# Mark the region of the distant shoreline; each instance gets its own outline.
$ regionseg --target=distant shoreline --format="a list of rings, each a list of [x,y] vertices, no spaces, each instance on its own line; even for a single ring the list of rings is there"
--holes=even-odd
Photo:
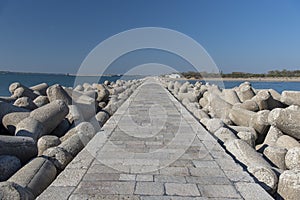
[[[261,77],[259,78],[208,78],[196,79],[178,78],[175,79],[171,78],[168,79],[172,80],[181,80],[192,81],[190,80],[197,81],[245,81],[252,82],[250,81],[259,82],[300,82],[300,77],[273,77],[275,78],[269,77]]]

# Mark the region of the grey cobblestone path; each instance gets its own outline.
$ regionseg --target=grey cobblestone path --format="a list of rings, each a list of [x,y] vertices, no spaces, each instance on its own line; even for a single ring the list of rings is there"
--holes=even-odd
[[[106,123],[103,128],[77,156],[47,189],[40,195],[39,199],[138,199],[144,200],[215,199],[273,199],[229,156],[217,142],[187,110],[165,89],[153,78],[148,78],[129,98]]]

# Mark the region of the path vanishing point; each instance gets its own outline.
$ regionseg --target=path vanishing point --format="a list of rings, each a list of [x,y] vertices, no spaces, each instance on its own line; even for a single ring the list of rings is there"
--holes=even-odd
[[[154,78],[148,78],[127,100],[107,122],[86,147],[82,150],[56,179],[37,199],[57,199],[140,199],[144,200],[195,199],[274,199],[229,155],[211,134],[207,132],[199,122]]]

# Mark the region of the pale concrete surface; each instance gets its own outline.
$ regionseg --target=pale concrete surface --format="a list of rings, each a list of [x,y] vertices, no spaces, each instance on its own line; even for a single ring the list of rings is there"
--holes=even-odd
[[[216,141],[188,111],[155,79],[149,77],[128,99],[107,122],[103,128],[77,156],[47,189],[37,199],[149,199],[270,199],[274,199],[256,183],[247,172],[243,171],[242,167],[233,160]]]

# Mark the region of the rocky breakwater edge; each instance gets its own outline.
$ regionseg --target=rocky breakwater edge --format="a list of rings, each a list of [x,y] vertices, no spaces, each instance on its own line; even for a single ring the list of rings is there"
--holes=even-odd
[[[50,86],[44,83],[31,87],[27,87],[18,82],[10,84],[9,89],[12,95],[9,97],[0,97],[0,199],[34,199],[46,189],[57,176],[87,144],[91,140],[95,134],[102,134],[99,131],[103,125],[118,108],[134,91],[143,81],[143,79],[126,81],[120,80],[113,82],[105,81],[104,84],[91,84],[85,83],[74,88],[64,87],[57,84]]]
[[[267,191],[276,199],[299,199],[300,187],[300,91],[284,91],[280,94],[272,89],[255,90],[249,82],[245,82],[237,87],[230,89],[220,89],[217,85],[203,84],[197,81],[194,85],[187,82],[184,83],[161,78],[162,83],[204,126],[218,141],[235,160],[242,165],[245,170]]]

